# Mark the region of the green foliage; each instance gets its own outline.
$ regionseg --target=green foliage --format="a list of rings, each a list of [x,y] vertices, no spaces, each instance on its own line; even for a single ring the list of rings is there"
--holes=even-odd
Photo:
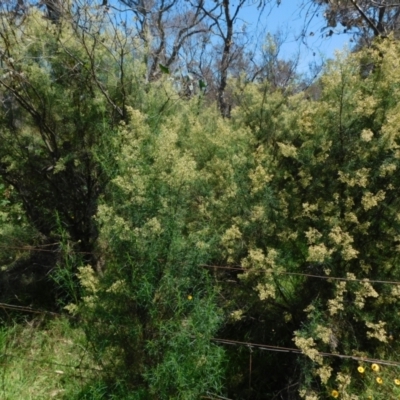
[[[95,157],[96,148],[121,119],[125,119],[124,108],[128,97],[132,98],[135,84],[135,74],[122,78],[116,59],[117,54],[125,60],[124,72],[129,74],[136,64],[132,58],[132,41],[125,41],[119,48],[112,45],[122,32],[114,30],[96,15],[92,15],[92,28],[98,28],[97,34],[93,35],[77,27],[74,22],[66,19],[61,27],[43,18],[41,12],[30,10],[22,21],[7,18],[7,14],[1,15],[2,23],[1,33],[2,59],[1,97],[7,100],[2,112],[0,135],[2,144],[0,152],[0,173],[5,181],[13,186],[31,224],[46,237],[52,237],[57,229],[58,218],[80,251],[91,252],[97,235],[93,217],[96,211],[98,197],[108,179]]]
[[[14,188],[10,185],[3,183],[0,179],[0,263],[1,267],[5,267],[14,261],[19,256],[24,253],[20,246],[28,243],[33,244],[38,240],[38,236],[34,229],[33,230],[27,221],[22,205],[18,200]]]
[[[320,397],[324,390],[311,374],[316,374],[329,394],[336,387],[343,399],[357,392],[350,383],[351,363],[337,361],[333,358],[321,358],[317,353],[321,351],[381,359],[394,359],[399,349],[388,341],[389,332],[398,332],[397,303],[397,286],[370,282],[374,280],[399,281],[398,254],[399,211],[397,170],[399,166],[398,111],[398,74],[392,70],[399,57],[398,44],[389,40],[366,53],[339,56],[328,67],[321,80],[323,90],[319,101],[310,101],[298,96],[284,98],[277,94],[265,100],[259,86],[249,87],[243,96],[245,107],[234,116],[237,122],[251,126],[259,142],[254,154],[255,163],[249,174],[252,184],[248,201],[251,217],[237,222],[236,229],[240,242],[231,242],[233,246],[248,247],[247,258],[233,257],[232,262],[247,268],[243,279],[252,284],[262,301],[283,307],[288,320],[293,322],[296,345],[312,360],[310,374],[304,381],[303,395],[311,399],[315,389]],[[305,277],[293,279],[291,273],[338,277],[346,279],[342,281]],[[363,74],[365,59],[375,67],[367,77]],[[274,322],[278,327],[286,324],[283,320]],[[303,374],[309,369],[302,363]],[[249,230],[250,221],[257,222]]]
[[[2,97],[10,96],[11,108],[1,116],[0,137],[5,144],[0,150],[0,244],[17,240],[34,242],[55,237],[59,243],[53,279],[74,300],[66,306],[86,335],[94,362],[102,369],[68,398],[195,399],[212,393],[247,399],[286,398],[395,398],[400,380],[393,366],[378,363],[398,359],[398,285],[386,283],[400,281],[399,260],[400,226],[399,135],[400,73],[397,69],[400,46],[389,39],[361,53],[338,54],[320,77],[321,95],[313,102],[302,93],[288,95],[264,83],[236,88],[240,101],[230,120],[221,118],[215,108],[202,104],[202,98],[183,99],[172,85],[166,66],[160,65],[164,76],[154,83],[143,82],[142,52],[132,39],[94,13],[91,22],[96,29],[90,35],[70,22],[54,26],[32,11],[21,23],[22,29],[7,20],[1,40],[10,54],[3,56]],[[212,341],[214,337],[300,349],[303,354],[271,353],[243,346],[224,349]],[[2,266],[15,254],[1,250]]]
[[[144,115],[137,110],[129,109],[129,123],[121,125],[120,132],[114,136],[112,152],[116,154],[117,172],[110,184],[97,214],[100,229],[99,244],[102,248],[105,269],[101,276],[97,276],[91,267],[80,267],[79,278],[84,291],[83,303],[76,305],[69,305],[68,309],[81,315],[88,323],[86,331],[107,371],[119,377],[124,375],[135,391],[142,392],[151,398],[170,398],[195,399],[208,391],[221,392],[223,350],[209,341],[221,325],[223,315],[217,308],[217,294],[212,281],[201,265],[211,262],[217,251],[221,227],[214,232],[209,226],[215,222],[221,224],[222,216],[214,220],[214,209],[227,205],[225,200],[234,196],[232,163],[240,160],[231,159],[234,143],[239,149],[245,142],[245,132],[239,130],[236,134],[226,129],[226,125],[217,114],[198,115],[196,103],[182,104],[186,112],[162,121],[158,129],[151,129]]]
[[[169,74],[170,73],[169,68],[161,64],[159,64],[159,67],[162,72],[166,74]]]

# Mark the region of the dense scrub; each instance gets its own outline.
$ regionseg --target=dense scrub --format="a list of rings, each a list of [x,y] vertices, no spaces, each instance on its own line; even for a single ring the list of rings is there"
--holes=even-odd
[[[399,163],[400,45],[390,38],[356,54],[340,54],[328,65],[317,83],[320,95],[312,100],[305,91],[294,95],[271,89],[268,82],[247,84],[231,81],[231,90],[237,104],[228,120],[220,116],[215,106],[205,105],[203,94],[190,98],[182,96],[167,72],[152,84],[143,79],[142,51],[132,38],[123,41],[121,31],[95,19],[96,33],[88,34],[68,20],[57,26],[34,13],[18,24],[19,34],[3,42],[11,54],[3,55],[2,97],[11,99],[12,117],[8,108],[1,114],[0,195],[0,258],[3,271],[9,271],[12,265],[51,242],[54,256],[46,275],[51,281],[59,303],[85,333],[91,358],[98,369],[92,383],[119,391],[118,398],[147,399],[188,399],[228,397],[238,399],[306,398],[383,399],[399,397],[398,353],[399,251],[400,242]],[[275,352],[261,345],[283,347],[290,352]],[[105,389],[96,398],[113,398]],[[18,295],[24,301],[23,284]],[[221,344],[222,339],[236,342]]]

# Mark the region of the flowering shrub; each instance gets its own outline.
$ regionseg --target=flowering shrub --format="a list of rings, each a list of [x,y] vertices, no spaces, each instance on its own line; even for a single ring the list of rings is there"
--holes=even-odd
[[[362,398],[358,373],[354,373],[354,362],[321,356],[321,352],[388,360],[393,359],[398,343],[389,340],[390,332],[399,332],[397,285],[379,281],[399,281],[398,257],[400,218],[399,185],[400,135],[399,131],[400,73],[397,67],[400,54],[399,43],[387,39],[371,49],[352,54],[338,54],[336,59],[330,62],[320,82],[322,92],[318,101],[306,100],[302,94],[284,98],[280,93],[265,101],[258,85],[247,87],[241,95],[242,107],[233,113],[235,123],[250,127],[256,139],[249,175],[249,216],[236,216],[234,228],[242,234],[235,246],[248,249],[245,257],[232,257],[228,260],[245,268],[242,280],[253,287],[264,307],[265,313],[272,312],[274,307],[281,307],[291,316],[289,325],[274,314],[273,324],[282,332],[292,329],[293,341],[310,361],[301,363],[304,378],[301,393],[304,398],[312,398],[314,393],[343,398]],[[384,387],[386,398],[395,398],[397,391],[392,375],[390,389],[385,376],[375,376],[370,387],[380,393]],[[366,62],[375,66],[367,77],[360,72]],[[236,254],[231,247],[230,254]]]
[[[238,88],[241,96],[230,120],[223,120],[216,111],[201,104],[201,97],[182,101],[173,90],[167,78],[148,85],[135,97],[134,91],[124,99],[120,118],[105,94],[110,93],[118,99],[119,89],[112,69],[107,69],[108,92],[92,80],[93,96],[86,104],[96,124],[87,123],[83,132],[89,134],[88,163],[82,164],[79,131],[55,120],[54,124],[62,130],[54,136],[66,154],[57,159],[48,175],[56,185],[68,171],[99,181],[85,210],[75,197],[59,211],[73,241],[96,256],[89,260],[97,263],[76,268],[82,291],[81,300],[69,305],[68,310],[81,317],[94,351],[110,378],[126,381],[138,397],[196,399],[208,392],[221,393],[224,376],[228,394],[254,399],[287,386],[292,397],[294,391],[307,399],[325,397],[355,398],[373,390],[372,396],[396,396],[398,377],[385,366],[385,374],[373,376],[364,365],[355,366],[352,359],[335,356],[388,360],[395,358],[399,331],[398,304],[400,291],[394,282],[399,281],[400,219],[399,179],[400,139],[400,93],[399,44],[387,39],[368,51],[340,55],[328,65],[319,82],[321,93],[316,101],[301,93],[286,96],[279,91],[268,93],[260,83]],[[249,353],[249,347],[225,351],[210,340],[217,335],[244,342],[263,343],[300,349],[302,356]],[[29,64],[30,77],[44,90],[51,80],[47,68]],[[20,130],[34,151],[48,153],[30,120],[30,129]],[[54,201],[51,189],[42,193],[42,208],[51,231]],[[88,113],[76,109],[73,95],[69,109],[71,126]],[[18,178],[19,170],[4,149],[2,159]],[[79,42],[67,41],[84,59],[87,55]],[[110,55],[102,45],[97,58],[107,60]],[[84,230],[75,235],[77,219],[85,222]],[[362,71],[366,62],[375,66],[367,77]],[[67,138],[77,143],[73,154],[68,149]],[[89,186],[82,180],[80,193],[86,195]],[[67,184],[61,193],[75,193]],[[35,45],[26,44],[27,51],[35,51]],[[64,110],[65,104],[59,101],[57,108]],[[27,175],[25,184],[35,185]],[[41,20],[32,27],[41,29]],[[214,267],[212,274],[203,267]],[[56,95],[65,94],[63,86]]]
[[[144,114],[133,108],[129,109],[129,123],[123,124],[110,142],[117,167],[104,200],[100,205],[96,218],[100,227],[99,245],[103,246],[103,253],[105,269],[101,279],[97,279],[93,269],[89,267],[79,269],[79,277],[83,291],[81,304],[70,304],[67,309],[87,320],[87,333],[108,371],[113,371],[118,380],[123,376],[137,392],[163,398],[197,399],[209,390],[213,393],[221,391],[223,349],[209,342],[223,322],[224,314],[218,309],[216,289],[206,270],[200,266],[215,259],[217,250],[224,251],[227,257],[234,257],[238,252],[230,250],[240,238],[240,234],[230,222],[231,209],[238,206],[232,201],[239,189],[235,182],[235,168],[241,169],[246,160],[234,149],[246,146],[245,130],[230,131],[217,113],[195,116],[195,103],[186,105],[187,113],[169,117],[153,128],[149,125]]]

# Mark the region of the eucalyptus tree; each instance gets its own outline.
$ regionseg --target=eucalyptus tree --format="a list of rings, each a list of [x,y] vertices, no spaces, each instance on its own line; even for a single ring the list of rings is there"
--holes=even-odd
[[[65,7],[70,3],[63,4],[65,3],[60,0],[43,0],[38,3],[33,3],[28,0],[4,0],[0,6],[0,8],[3,12],[7,12],[16,15],[14,16],[22,15],[33,5],[34,5],[45,10],[45,16],[52,21],[55,22],[59,21],[61,17],[65,11]]]
[[[253,44],[246,28],[245,15],[246,7],[256,6],[247,0],[240,0],[235,3],[230,0],[211,2],[203,0],[192,0],[188,1],[176,0],[120,0],[121,4],[127,7],[134,14],[136,27],[136,31],[147,49],[146,58],[148,69],[148,78],[152,80],[160,76],[160,64],[172,70],[183,72],[185,76],[195,76],[199,82],[207,82],[209,96],[217,101],[218,107],[223,116],[229,116],[231,104],[227,97],[228,77],[233,74],[241,67],[239,74],[248,72],[251,62],[243,63],[244,59],[243,55],[247,53],[246,47]],[[271,6],[277,3],[271,0],[261,0],[258,5],[258,9],[261,15],[267,6]],[[105,7],[111,7],[109,3]]]
[[[148,68],[148,80],[156,79],[160,72],[159,63],[168,68],[174,65],[179,67],[179,59],[181,50],[184,45],[191,37],[201,35],[206,33],[208,28],[205,22],[205,16],[199,7],[193,8],[188,2],[181,0],[160,0],[156,1],[148,0],[120,0],[120,3],[127,8],[134,16],[135,32],[140,38],[147,51],[146,57]]]
[[[343,1],[335,0],[313,0],[308,3],[315,7],[309,14],[312,15],[321,11],[327,23],[326,30],[328,35],[332,35],[340,24],[342,27],[342,32],[355,34],[357,40],[361,43],[369,43],[373,37],[386,37],[392,32],[397,36],[399,31],[400,23],[400,3],[396,0],[347,0]]]
[[[229,0],[218,1],[213,3],[192,0],[193,7],[200,8],[207,17],[211,31],[214,35],[214,39],[217,44],[214,56],[218,55],[215,59],[215,64],[218,107],[222,115],[226,117],[230,115],[230,105],[226,97],[226,92],[229,74],[232,67],[234,67],[240,57],[245,51],[245,46],[242,40],[245,35],[245,24],[239,29],[238,24],[246,7],[252,5],[246,0],[240,0],[236,2]],[[262,14],[268,4],[273,4],[274,2],[270,0],[261,0],[258,5],[258,11]]]

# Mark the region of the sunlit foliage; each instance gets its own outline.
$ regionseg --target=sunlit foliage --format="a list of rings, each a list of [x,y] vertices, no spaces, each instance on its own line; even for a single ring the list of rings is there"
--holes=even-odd
[[[1,94],[10,104],[1,116],[1,136],[0,239],[11,236],[12,229],[35,229],[36,235],[57,240],[61,249],[67,241],[77,257],[68,273],[76,291],[66,309],[85,331],[95,363],[101,366],[102,380],[126,388],[132,399],[192,399],[216,395],[251,399],[284,398],[397,398],[400,378],[390,361],[397,361],[399,324],[398,311],[399,292],[400,206],[399,194],[400,124],[400,46],[390,38],[376,43],[371,49],[352,54],[340,53],[328,64],[318,83],[321,93],[313,100],[305,92],[276,90],[267,82],[230,84],[238,106],[231,111],[231,118],[222,118],[215,105],[205,104],[203,92],[189,99],[181,96],[167,70],[156,82],[146,82],[142,61],[144,52],[132,37],[94,13],[89,25],[98,29],[90,34],[67,18],[56,25],[32,11],[21,23],[5,20],[1,37],[3,41]],[[292,353],[258,351],[255,343],[295,349]],[[224,348],[214,340],[218,338],[237,340],[236,347]],[[9,255],[5,252],[1,254],[2,264]]]

